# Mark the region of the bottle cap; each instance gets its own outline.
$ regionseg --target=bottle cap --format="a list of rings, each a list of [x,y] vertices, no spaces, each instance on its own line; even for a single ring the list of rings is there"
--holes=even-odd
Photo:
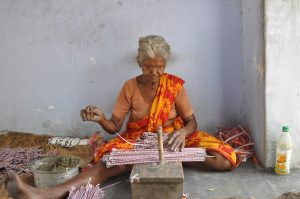
[[[286,125],[287,126],[283,126],[282,129],[283,132],[288,132],[289,131],[289,127]]]

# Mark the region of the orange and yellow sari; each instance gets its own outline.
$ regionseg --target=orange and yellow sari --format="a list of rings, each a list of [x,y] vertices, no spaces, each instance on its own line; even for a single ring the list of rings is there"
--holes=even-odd
[[[151,110],[149,115],[139,121],[132,122],[128,122],[126,126],[126,131],[120,135],[130,142],[134,142],[145,132],[156,132],[157,126],[163,126],[168,120],[169,113],[172,108],[176,98],[180,91],[184,83],[183,80],[173,75],[164,73],[160,80],[160,81],[156,96],[152,104]],[[186,137],[186,142],[185,147],[202,147],[212,151],[218,152],[228,159],[232,164],[234,168],[237,162],[236,155],[233,148],[229,145],[221,142],[220,140],[209,134],[205,132],[202,132],[197,130]],[[132,149],[133,145],[127,143],[120,138],[119,137],[115,137],[99,149],[95,158],[96,162],[100,160],[105,153],[112,151],[113,148],[120,149]],[[174,131],[184,127],[184,121],[179,117],[177,117],[172,125],[167,126],[162,128],[164,133],[173,133]]]

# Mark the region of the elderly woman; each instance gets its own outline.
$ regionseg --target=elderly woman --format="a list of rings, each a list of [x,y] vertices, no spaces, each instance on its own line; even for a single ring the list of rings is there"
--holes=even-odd
[[[186,165],[202,168],[220,171],[228,170],[235,167],[236,161],[236,155],[233,149],[228,145],[223,143],[214,137],[204,132],[197,131],[197,122],[182,79],[173,75],[165,73],[166,66],[170,53],[170,47],[163,37],[159,36],[152,35],[140,38],[137,60],[138,65],[141,68],[142,74],[125,82],[121,90],[110,119],[109,120],[97,106],[88,106],[81,111],[81,116],[84,121],[92,121],[98,123],[108,133],[113,134],[119,131],[122,126],[127,113],[129,113],[129,120],[126,127],[126,131],[120,135],[130,142],[134,142],[146,131],[155,133],[158,126],[163,126],[163,133],[171,133],[167,141],[172,150],[180,150],[185,147],[205,147],[208,154],[212,156],[203,162],[186,163]],[[129,144],[118,137],[115,137],[98,150],[95,160],[96,164],[89,170],[80,174],[72,179],[54,188],[43,190],[36,189],[25,184],[15,175],[8,176],[16,182],[21,195],[30,198],[62,198],[66,196],[71,186],[76,186],[85,185],[91,176],[93,184],[101,184],[108,179],[130,170],[131,166],[115,166],[111,168],[106,168],[101,161],[102,156],[114,148],[129,149],[134,146]]]

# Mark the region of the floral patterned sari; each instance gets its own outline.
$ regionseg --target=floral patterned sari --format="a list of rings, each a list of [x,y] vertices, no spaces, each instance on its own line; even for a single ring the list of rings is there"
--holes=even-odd
[[[157,126],[163,126],[163,133],[171,133],[179,129],[184,127],[184,121],[179,117],[177,117],[172,125],[164,127],[164,125],[168,120],[169,113],[172,108],[176,98],[180,91],[184,83],[184,81],[178,77],[170,74],[164,73],[161,78],[157,92],[151,108],[150,114],[141,120],[127,123],[125,132],[120,135],[130,142],[134,143],[145,131],[150,132],[156,132]],[[211,135],[205,132],[202,132],[197,130],[186,137],[186,142],[185,147],[202,147],[212,151],[218,152],[228,159],[232,164],[234,168],[237,162],[236,157],[234,150],[230,145],[223,143],[218,139]],[[132,149],[133,145],[127,143],[120,138],[119,137],[115,137],[99,149],[95,158],[96,162],[100,160],[105,153],[110,152],[113,148],[120,149]]]

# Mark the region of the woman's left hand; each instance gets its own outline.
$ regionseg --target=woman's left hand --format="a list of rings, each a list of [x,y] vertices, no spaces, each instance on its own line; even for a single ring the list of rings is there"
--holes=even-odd
[[[180,130],[176,130],[170,137],[167,141],[167,143],[170,147],[171,145],[171,150],[174,151],[180,151],[178,150],[182,151],[185,145],[185,138],[187,134],[185,130],[183,129],[178,129]]]

